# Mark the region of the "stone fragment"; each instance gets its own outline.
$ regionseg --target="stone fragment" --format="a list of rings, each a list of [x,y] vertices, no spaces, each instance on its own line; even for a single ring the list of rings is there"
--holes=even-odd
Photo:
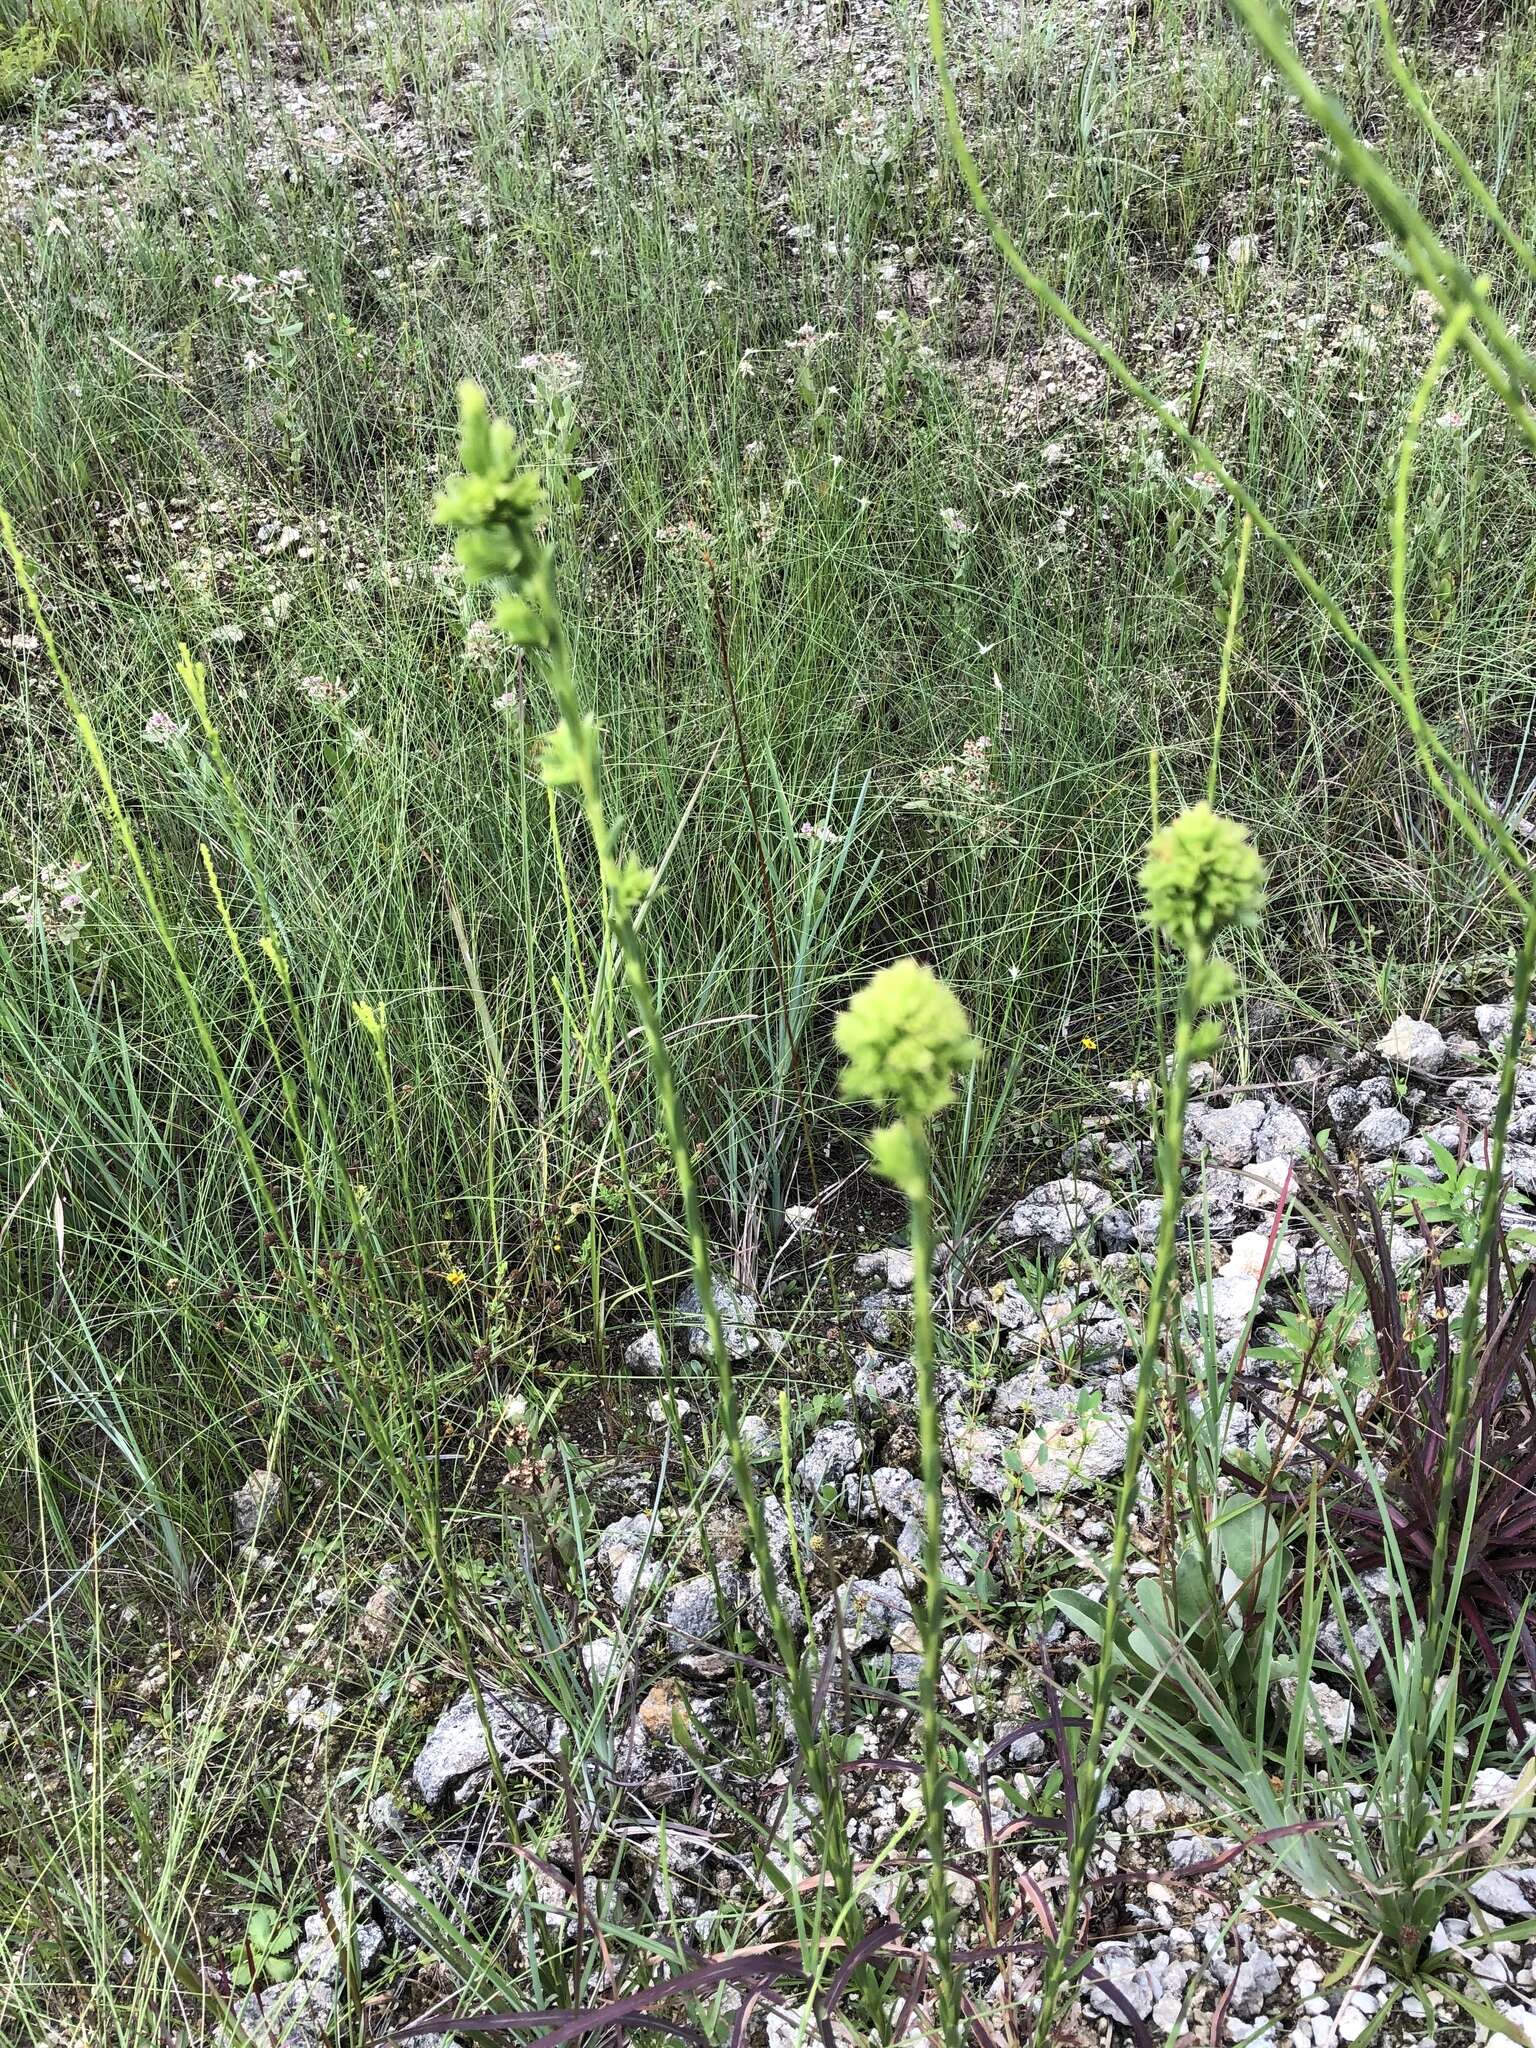
[[[663,1678],[650,1688],[637,1709],[637,1720],[642,1731],[650,1740],[665,1740],[672,1735],[674,1715],[686,1711],[687,1695],[678,1681],[672,1678]]]
[[[1134,1950],[1126,1943],[1106,1942],[1098,1945],[1091,1951],[1091,1965],[1084,1977],[1087,1988],[1087,2002],[1093,2011],[1123,2027],[1128,2024],[1127,2007],[1139,2021],[1149,2018],[1158,1993],[1150,1971],[1137,1962]]]
[[[1197,1246],[1203,1246],[1207,1240],[1217,1245],[1227,1242],[1233,1235],[1244,1206],[1245,1182],[1239,1170],[1211,1166],[1206,1168],[1193,1192],[1183,1206],[1179,1229],[1180,1238]]]
[[[1166,1794],[1156,1788],[1137,1788],[1128,1794],[1125,1803],[1127,1825],[1134,1832],[1150,1832],[1164,1826],[1170,1811],[1170,1804]]]
[[[218,2036],[219,2048],[324,2048],[334,2002],[319,1986],[297,1976],[289,1981],[249,1993],[234,2006],[229,2019]]]
[[[741,1417],[740,1438],[753,1464],[764,1464],[776,1462],[780,1455],[780,1435],[778,1427],[766,1417],[752,1414]]]
[[[945,1445],[947,1460],[959,1484],[972,1493],[980,1493],[998,1501],[1004,1500],[1012,1489],[1006,1463],[1007,1453],[1017,1440],[1004,1431],[973,1424],[952,1432]]]
[[[1004,1380],[995,1390],[990,1408],[995,1420],[1014,1422],[1040,1416],[1056,1418],[1076,1410],[1077,1392],[1050,1379],[1039,1366]]]
[[[258,1468],[252,1471],[232,1497],[234,1535],[239,1543],[248,1544],[263,1536],[270,1538],[281,1529],[286,1515],[286,1495],[282,1480],[273,1470]]]
[[[589,1679],[595,1687],[602,1687],[623,1670],[626,1660],[622,1647],[614,1638],[598,1636],[585,1643],[580,1650],[580,1661]]]
[[[1256,1137],[1255,1149],[1258,1159],[1277,1158],[1296,1160],[1306,1157],[1311,1147],[1311,1135],[1305,1122],[1295,1110],[1284,1103],[1273,1102],[1267,1110]]]
[[[1301,1256],[1300,1272],[1307,1303],[1312,1309],[1328,1309],[1344,1299],[1351,1284],[1350,1274],[1335,1253],[1324,1244],[1308,1248]]]
[[[1410,1134],[1411,1126],[1408,1118],[1399,1110],[1387,1106],[1368,1112],[1356,1125],[1350,1135],[1350,1146],[1365,1160],[1384,1160],[1395,1154]]]
[[[1477,1005],[1473,1014],[1477,1031],[1482,1040],[1493,1050],[1498,1050],[1508,1035],[1513,1016],[1513,1004],[1510,999]]]
[[[1355,1710],[1353,1703],[1335,1689],[1319,1679],[1312,1678],[1306,1688],[1304,1750],[1309,1757],[1323,1756],[1327,1745],[1340,1746],[1348,1740],[1354,1726]],[[1285,1678],[1280,1681],[1279,1689],[1285,1705],[1294,1713],[1300,1707],[1302,1688],[1298,1678]]]
[[[962,1586],[970,1582],[977,1562],[985,1550],[985,1540],[968,1504],[946,1487],[943,1498],[941,1517],[942,1565],[945,1577]],[[921,1510],[922,1494],[918,1486],[918,1511],[903,1523],[896,1537],[895,1548],[907,1584],[915,1583],[920,1575],[925,1551],[925,1524]]]
[[[1446,1042],[1438,1028],[1430,1022],[1399,1015],[1380,1042],[1377,1051],[1394,1066],[1410,1067],[1429,1074],[1438,1074],[1445,1065],[1447,1054]]]
[[[1250,1098],[1221,1108],[1196,1104],[1189,1111],[1184,1147],[1186,1158],[1198,1158],[1204,1154],[1217,1166],[1238,1169],[1250,1163],[1255,1157],[1257,1139],[1267,1113],[1265,1103]]]
[[[379,1580],[364,1606],[360,1619],[359,1630],[364,1642],[375,1651],[386,1650],[392,1645],[400,1630],[404,1615],[405,1604],[398,1567],[387,1563],[382,1569]]]
[[[715,1646],[726,1640],[729,1621],[740,1613],[747,1594],[742,1576],[730,1568],[721,1568],[714,1577],[704,1573],[675,1587],[667,1604],[666,1623],[669,1650],[675,1655],[689,1655],[704,1646]]]
[[[1506,1920],[1524,1920],[1536,1912],[1536,1868],[1505,1868],[1483,1872],[1470,1886],[1470,1895],[1480,1906]]]
[[[653,1327],[648,1327],[626,1346],[623,1356],[625,1368],[639,1376],[653,1377],[664,1372],[664,1355],[659,1332]]]
[[[623,1610],[630,1605],[637,1593],[647,1590],[657,1582],[662,1568],[654,1554],[657,1525],[653,1514],[641,1514],[619,1518],[599,1532],[595,1548],[598,1563],[609,1575],[616,1604]]]
[[[914,1282],[915,1268],[913,1256],[910,1250],[904,1247],[891,1247],[877,1251],[861,1254],[856,1258],[854,1268],[855,1276],[861,1280],[878,1279],[889,1288],[901,1292],[910,1292]]]
[[[1536,1797],[1536,1787],[1526,1787],[1522,1795],[1522,1778],[1496,1767],[1484,1767],[1475,1774],[1468,1789],[1466,1803],[1469,1808],[1511,1814],[1517,1809],[1528,1814]]]
[[[1119,1180],[1127,1179],[1136,1173],[1141,1163],[1136,1147],[1126,1141],[1114,1138],[1102,1130],[1088,1130],[1063,1148],[1060,1161],[1066,1174],[1099,1172]]]
[[[923,1507],[923,1493],[921,1483],[913,1473],[897,1467],[885,1466],[876,1469],[871,1476],[871,1488],[880,1513],[899,1521],[920,1518]]]
[[[878,1415],[911,1408],[915,1400],[916,1384],[915,1367],[910,1359],[890,1359],[868,1350],[855,1370],[852,1390],[855,1408],[865,1415]]]
[[[1099,1219],[1114,1206],[1105,1188],[1089,1180],[1068,1177],[1045,1183],[1026,1194],[1012,1211],[1009,1228],[1016,1242],[1049,1258],[1062,1257],[1079,1240],[1091,1237]]]
[[[372,1916],[372,1909],[354,1897],[350,1912],[339,1888],[329,1893],[324,1909],[308,1916],[304,1923],[304,1939],[297,1950],[296,1963],[299,1976],[329,1987],[338,1987],[350,1965],[355,1965],[359,1978],[366,1978],[380,1957],[385,1941],[384,1930]]]
[[[883,1289],[862,1298],[859,1305],[859,1319],[865,1335],[874,1346],[896,1346],[909,1324],[910,1311],[908,1302],[888,1289]]]
[[[1359,1088],[1349,1084],[1344,1084],[1329,1092],[1326,1102],[1327,1121],[1336,1137],[1347,1135],[1369,1106]]]
[[[1243,1207],[1250,1212],[1271,1214],[1291,1197],[1295,1184],[1294,1161],[1279,1154],[1267,1158],[1261,1158],[1242,1170]]]
[[[726,1349],[732,1361],[740,1363],[760,1349],[761,1341],[757,1328],[761,1307],[755,1298],[716,1276],[712,1286],[714,1304],[721,1320]],[[677,1313],[686,1330],[689,1352],[695,1357],[707,1360],[710,1355],[708,1332],[703,1321],[703,1302],[696,1285],[690,1283],[679,1298]]]
[[[1262,1947],[1254,1945],[1239,1964],[1232,1993],[1232,2006],[1243,2018],[1256,2018],[1263,2010],[1267,1999],[1279,1989],[1283,1981],[1282,1971],[1272,1955]]]
[[[1054,1495],[1082,1490],[1118,1474],[1124,1467],[1129,1437],[1129,1425],[1122,1417],[1101,1412],[1069,1415],[1042,1423],[1021,1440],[1019,1451],[1020,1470],[1042,1494]]]
[[[817,1431],[795,1468],[796,1481],[803,1492],[814,1498],[828,1485],[835,1485],[861,1465],[864,1455],[862,1443],[852,1423],[841,1422],[826,1426]]]
[[[890,1643],[893,1631],[912,1620],[911,1603],[900,1589],[877,1580],[853,1579],[841,1586],[835,1596],[843,1637],[849,1650],[855,1654]]]
[[[1269,1230],[1253,1230],[1242,1233],[1233,1240],[1226,1271],[1267,1278],[1280,1274],[1289,1274],[1295,1270],[1298,1256],[1296,1248],[1286,1237],[1276,1237],[1272,1243]]]
[[[1182,1833],[1175,1836],[1169,1846],[1168,1858],[1170,1869],[1182,1872],[1216,1860],[1231,1851],[1236,1845],[1230,1838],[1206,1836],[1198,1833]]]
[[[416,1760],[412,1775],[416,1790],[426,1807],[434,1809],[462,1801],[472,1789],[472,1782],[489,1769],[492,1754],[487,1742],[487,1726],[503,1771],[549,1758],[566,1732],[565,1725],[538,1701],[500,1688],[481,1688],[485,1720],[473,1693],[467,1690],[437,1720]]]

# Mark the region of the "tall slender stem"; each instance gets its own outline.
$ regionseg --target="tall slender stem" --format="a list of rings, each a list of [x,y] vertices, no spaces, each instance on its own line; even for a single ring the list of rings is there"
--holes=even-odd
[[[942,1445],[935,1351],[932,1278],[934,1235],[930,1148],[922,1119],[911,1114],[903,1118],[919,1169],[909,1197],[913,1266],[913,1343],[924,1509],[923,1584],[921,1618],[920,1710],[925,1842],[929,1865],[928,1882],[937,1975],[940,2030],[947,2048],[959,2048],[961,2023],[960,1989],[953,1961],[953,1914],[946,1872],[947,1773],[943,1755],[940,1704],[946,1597],[944,1574]]]
[[[1161,1206],[1155,1259],[1140,1350],[1137,1386],[1105,1577],[1101,1649],[1091,1682],[1088,1731],[1078,1751],[1077,1823],[1068,1851],[1067,1885],[1055,1942],[1047,1956],[1036,2035],[1037,2048],[1046,2048],[1069,1961],[1094,1841],[1099,1799],[1106,1776],[1105,1738],[1115,1675],[1115,1643],[1121,1615],[1125,1573],[1143,1453],[1159,1382],[1162,1341],[1174,1293],[1181,1191],[1181,1163],[1197,1014],[1195,990],[1204,952],[1193,951],[1180,989],[1174,1043],[1158,1145]]]

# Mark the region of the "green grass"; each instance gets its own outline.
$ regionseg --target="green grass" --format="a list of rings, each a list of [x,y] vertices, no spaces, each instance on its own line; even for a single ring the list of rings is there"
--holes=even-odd
[[[473,374],[582,490],[556,521],[563,601],[629,846],[663,872],[644,924],[719,1256],[767,1269],[785,1210],[857,1167],[856,1120],[834,1098],[830,1019],[870,970],[911,951],[940,963],[987,1048],[961,1114],[935,1132],[941,1231],[976,1230],[1096,1101],[1101,1079],[1156,1057],[1158,1009],[1131,880],[1150,826],[1153,750],[1165,809],[1202,791],[1239,529],[1180,453],[1011,288],[938,142],[923,23],[802,48],[783,19],[611,5],[559,12],[534,36],[499,6],[347,14],[45,6],[2,19],[8,237],[0,251],[0,486],[80,700],[110,764],[173,945],[162,945],[28,617],[8,604],[0,887],[83,858],[90,901],[71,947],[0,927],[0,1495],[6,1713],[14,1746],[50,1725],[46,1788],[75,1831],[0,1879],[20,1961],[0,1983],[0,2030],[62,2010],[73,1981],[124,2044],[171,2017],[208,1917],[196,1889],[229,1857],[219,1914],[336,1856],[318,1817],[360,1797],[413,1693],[492,1638],[485,1575],[521,1567],[491,1487],[509,1392],[619,1435],[629,1403],[612,1347],[685,1272],[687,1252],[649,1069],[599,939],[596,877],[580,837],[552,820],[532,751],[554,711],[533,669],[465,658],[466,602],[427,510],[451,454],[453,382]],[[1432,330],[1361,200],[1218,8],[1158,4],[1132,31],[1063,3],[1007,41],[961,13],[950,24],[979,169],[1012,231],[1088,320],[1232,462],[1378,645],[1389,638],[1390,474]],[[1422,785],[1392,707],[1260,543],[1250,563],[1218,791],[1271,864],[1270,913],[1242,959],[1250,1001],[1282,1013],[1282,1047],[1456,994],[1483,995],[1509,953],[1509,918]],[[1531,733],[1529,468],[1494,401],[1457,368],[1420,450],[1409,571],[1420,701],[1495,803],[1523,803]],[[313,1784],[286,1796],[315,1740],[281,1718],[305,1570],[260,1586],[228,1561],[227,1496],[252,1465],[278,1461],[305,1500],[303,1558],[352,1614],[383,1556],[426,1553],[451,1590]],[[1536,197],[1525,111],[1536,38],[1517,17],[1467,54],[1454,25],[1419,27],[1408,51],[1434,102],[1518,222]],[[1397,175],[1442,226],[1465,212],[1394,87],[1377,31],[1361,11],[1328,19],[1320,64]],[[180,644],[205,663],[227,778],[199,742],[148,744],[151,714],[192,717],[175,677]],[[1463,253],[1495,271],[1507,317],[1529,324],[1531,284],[1475,222]],[[183,1662],[228,1726],[215,1745],[174,1712]],[[120,1872],[166,1842],[158,1893],[120,1900]],[[142,1808],[128,1797],[144,1728],[166,1712]],[[349,694],[317,705],[297,685],[318,676]],[[258,942],[275,938],[292,1003]]]

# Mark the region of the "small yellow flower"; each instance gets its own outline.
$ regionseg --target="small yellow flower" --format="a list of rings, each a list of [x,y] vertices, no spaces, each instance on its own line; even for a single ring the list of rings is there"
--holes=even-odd
[[[466,1282],[467,1276],[463,1269],[455,1267],[446,1271],[443,1276],[445,1283],[452,1288],[462,1287]]]
[[[1097,1051],[1099,1042],[1091,1035],[1084,1035],[1081,1040],[1081,1048],[1085,1051]]]

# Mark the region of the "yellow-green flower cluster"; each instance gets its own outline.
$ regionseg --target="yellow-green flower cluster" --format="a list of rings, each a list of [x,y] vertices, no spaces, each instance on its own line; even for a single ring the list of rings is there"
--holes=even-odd
[[[964,1009],[952,991],[928,967],[908,958],[877,973],[852,999],[835,1026],[835,1041],[846,1062],[840,1089],[846,1098],[893,1105],[902,1117],[929,1118],[953,1100],[956,1078],[974,1062],[977,1050]]]
[[[1255,923],[1262,905],[1265,870],[1243,826],[1218,814],[1203,800],[1159,831],[1149,844],[1140,880],[1146,903],[1146,919],[1185,954],[1203,954],[1225,929]]]
[[[490,584],[500,593],[494,623],[519,646],[546,646],[553,609],[548,550],[542,536],[546,500],[538,474],[526,464],[514,432],[505,420],[491,417],[483,389],[468,380],[459,386],[461,474],[449,480],[437,498],[432,515],[437,523],[456,529],[455,553],[469,585]]]
[[[539,746],[538,765],[542,780],[550,789],[574,788],[588,802],[596,796],[599,758],[599,726],[589,714],[562,717],[561,723],[542,735]]]

